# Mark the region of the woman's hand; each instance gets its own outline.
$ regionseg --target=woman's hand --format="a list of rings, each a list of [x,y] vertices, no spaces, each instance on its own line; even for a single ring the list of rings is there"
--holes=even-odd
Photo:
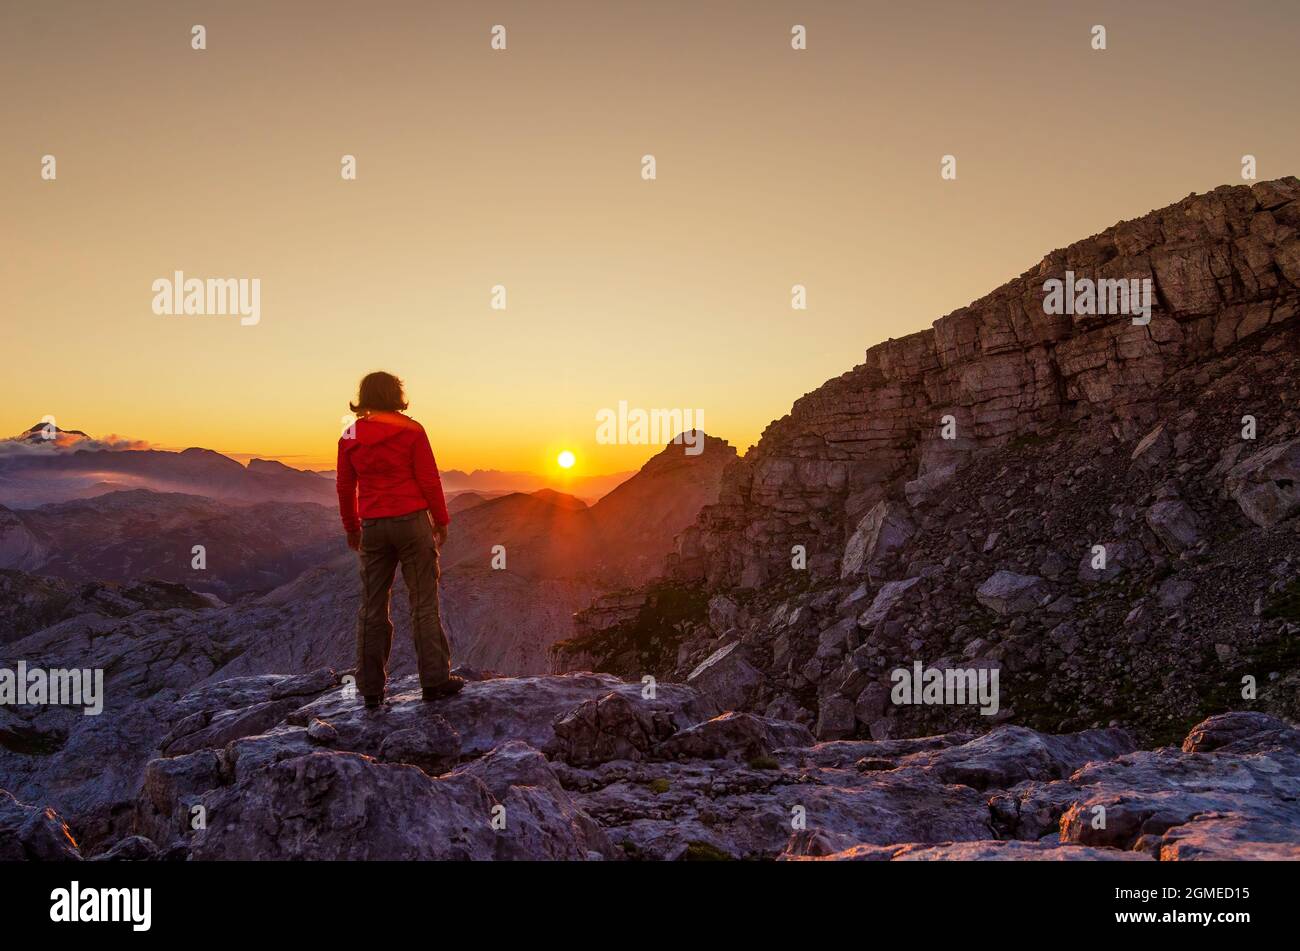
[[[446,543],[448,535],[448,527],[445,525],[438,525],[434,524],[434,535],[436,547],[440,550]]]
[[[361,534],[360,530],[355,531],[347,531],[347,544],[350,549],[355,551],[359,551],[361,543]]]

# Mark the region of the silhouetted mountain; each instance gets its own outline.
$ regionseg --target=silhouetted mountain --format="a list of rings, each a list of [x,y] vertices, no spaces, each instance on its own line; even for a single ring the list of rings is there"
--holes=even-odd
[[[447,492],[447,505],[449,513],[453,514],[473,507],[486,501],[490,497],[479,493],[467,491],[453,494]]]
[[[561,484],[564,492],[579,498],[597,500],[632,476],[633,472],[622,472],[591,476],[569,476],[558,482],[530,472],[491,470],[474,470],[469,473],[454,468],[441,471],[444,490],[448,492],[470,491],[495,494],[515,492],[529,493],[546,488],[554,489]]]
[[[514,493],[479,503],[456,517],[444,558],[444,566],[488,566],[494,546],[504,546],[508,570],[533,578],[586,578],[607,587],[637,583],[662,573],[665,557],[673,551],[675,535],[692,523],[702,506],[715,502],[724,467],[737,457],[734,449],[724,440],[705,436],[702,453],[686,455],[684,445],[670,443],[620,486],[591,507],[574,497],[548,489],[527,493]]]
[[[674,551],[677,536],[694,522],[701,509],[717,502],[724,471],[737,457],[736,450],[726,440],[702,434],[702,451],[697,455],[686,454],[684,445],[672,443],[649,460],[638,473],[605,496],[591,510],[598,528],[606,568],[616,572],[621,584],[638,584],[662,574],[666,557]]]

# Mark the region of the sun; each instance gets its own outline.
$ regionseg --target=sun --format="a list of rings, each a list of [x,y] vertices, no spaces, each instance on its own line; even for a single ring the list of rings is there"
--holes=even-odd
[[[576,461],[576,457],[572,451],[564,450],[557,457],[556,461],[559,467],[563,469],[569,469],[573,467]]]

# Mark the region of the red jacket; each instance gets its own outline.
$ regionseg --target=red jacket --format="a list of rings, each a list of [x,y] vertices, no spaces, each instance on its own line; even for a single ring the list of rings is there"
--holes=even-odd
[[[345,530],[352,532],[360,529],[360,519],[402,515],[427,508],[437,526],[446,526],[450,521],[439,474],[427,435],[419,423],[399,413],[379,412],[360,417],[355,424],[353,439],[346,432],[338,444],[336,483],[340,512]]]

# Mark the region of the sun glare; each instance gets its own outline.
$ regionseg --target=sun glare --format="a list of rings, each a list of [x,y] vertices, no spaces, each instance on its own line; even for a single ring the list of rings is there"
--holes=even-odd
[[[563,450],[557,457],[556,461],[559,467],[566,469],[573,467],[576,461],[574,453],[568,450]]]

